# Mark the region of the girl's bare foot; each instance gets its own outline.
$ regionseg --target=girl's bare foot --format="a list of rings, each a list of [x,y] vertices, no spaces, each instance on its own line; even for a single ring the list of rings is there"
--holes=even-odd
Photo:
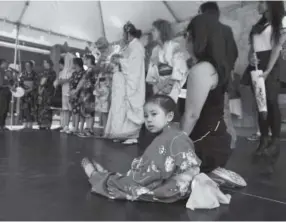
[[[95,167],[96,171],[100,172],[101,173],[105,173],[109,172],[105,169],[98,163],[94,160],[92,160],[93,166]]]
[[[97,171],[96,170],[92,163],[86,158],[83,158],[82,162],[81,160],[81,165],[83,168],[88,178],[90,178],[93,173]]]

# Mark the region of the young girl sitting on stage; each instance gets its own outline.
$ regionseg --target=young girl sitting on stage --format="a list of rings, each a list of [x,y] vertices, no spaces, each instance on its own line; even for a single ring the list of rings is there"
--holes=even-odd
[[[199,174],[201,162],[195,154],[193,143],[186,134],[178,129],[172,122],[175,114],[176,106],[175,102],[168,95],[155,95],[146,102],[144,107],[145,121],[146,128],[151,132],[158,135],[156,137],[141,157],[134,159],[128,172],[123,175],[105,170],[102,166],[94,161],[91,163],[86,157],[82,161],[82,166],[87,176],[92,187],[92,192],[99,194],[111,199],[120,199],[149,201],[153,201],[169,203],[188,197],[191,191],[191,183],[194,177]]]

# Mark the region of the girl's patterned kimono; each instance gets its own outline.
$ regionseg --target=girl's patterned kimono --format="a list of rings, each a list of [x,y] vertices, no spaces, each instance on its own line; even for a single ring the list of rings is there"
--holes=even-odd
[[[110,89],[109,76],[106,76],[105,80],[103,82],[99,82],[99,79],[98,82],[95,88],[96,93],[95,98],[95,111],[97,112],[104,113],[108,113],[109,109],[109,105]]]
[[[180,46],[180,44],[172,40],[165,43],[162,48],[158,45],[153,49],[151,57],[148,71],[146,79],[146,82],[153,85],[153,93],[155,94],[159,93],[160,94],[164,94],[168,95],[173,98],[176,103],[181,92],[181,89],[185,83],[187,78],[187,70],[188,72],[187,61],[188,57],[183,51]],[[157,63],[156,65],[154,61],[161,63],[166,64],[173,68],[171,76],[160,76],[159,73]],[[156,83],[153,79],[157,79]]]
[[[73,72],[72,76],[70,80],[70,90],[75,90],[82,79],[83,78],[84,78],[85,71],[83,70],[79,72]],[[80,114],[81,103],[80,96],[80,90],[79,93],[73,97],[70,98],[70,102],[72,110],[72,113],[76,115],[79,114]]]
[[[95,111],[94,107],[95,105],[95,97],[93,94],[95,83],[96,82],[95,73],[93,68],[89,68],[84,76],[84,84],[80,94],[81,108],[81,115],[86,118],[93,117],[94,117]]]
[[[20,76],[20,83],[19,85],[25,89],[30,88],[28,92],[21,98],[21,116],[23,121],[26,122],[33,122],[36,120],[37,116],[37,108],[36,104],[37,98],[37,93],[38,95],[36,83],[37,83],[37,76],[36,72],[33,71],[29,73],[25,71]],[[25,85],[29,83],[30,86]],[[32,84],[31,86],[30,84],[31,82]],[[32,87],[32,88],[29,87],[33,86]]]
[[[194,151],[194,146],[192,142],[186,134],[178,130],[178,128],[174,126],[167,126],[153,141],[141,157],[133,160],[130,170],[124,175],[117,173],[108,172],[105,170],[101,170],[101,172],[94,172],[90,178],[90,182],[92,186],[92,192],[98,193],[111,199],[117,199],[138,200],[171,203],[188,197],[191,191],[191,183],[193,179],[200,171],[200,164],[201,162],[197,157]]]
[[[38,109],[38,124],[40,128],[50,128],[52,123],[52,108],[51,110],[52,100],[54,95],[55,89],[53,85],[54,82],[56,78],[56,74],[54,70],[50,69],[52,70],[45,70],[43,74],[39,77],[40,83],[39,81],[38,92],[38,97],[37,101]]]
[[[111,80],[112,72],[112,68],[109,61],[108,57],[111,53],[107,50],[105,53],[101,54],[100,58],[95,68],[96,78],[95,95],[96,93],[95,100],[95,111],[97,112],[104,113],[108,113],[109,109],[110,101],[110,96],[111,86],[110,82],[113,80]],[[105,78],[104,84],[99,82],[100,78]]]

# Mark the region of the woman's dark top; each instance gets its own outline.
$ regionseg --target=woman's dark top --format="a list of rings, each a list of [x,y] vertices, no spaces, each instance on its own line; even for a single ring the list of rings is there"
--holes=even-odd
[[[224,167],[228,160],[231,153],[230,143],[231,139],[230,135],[226,132],[226,126],[224,120],[224,98],[226,87],[224,86],[217,86],[216,88],[210,91],[202,110],[199,118],[190,136],[193,141],[195,145],[196,152],[200,159],[202,160],[201,171],[206,173],[210,172],[218,167]]]

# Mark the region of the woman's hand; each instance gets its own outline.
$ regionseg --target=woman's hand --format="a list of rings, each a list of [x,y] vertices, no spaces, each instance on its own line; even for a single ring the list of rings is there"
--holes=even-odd
[[[262,75],[259,76],[265,79],[263,80],[266,80],[270,73],[270,71],[269,70],[265,70]]]
[[[260,61],[254,53],[253,53],[249,55],[249,64],[254,67],[259,64]]]

